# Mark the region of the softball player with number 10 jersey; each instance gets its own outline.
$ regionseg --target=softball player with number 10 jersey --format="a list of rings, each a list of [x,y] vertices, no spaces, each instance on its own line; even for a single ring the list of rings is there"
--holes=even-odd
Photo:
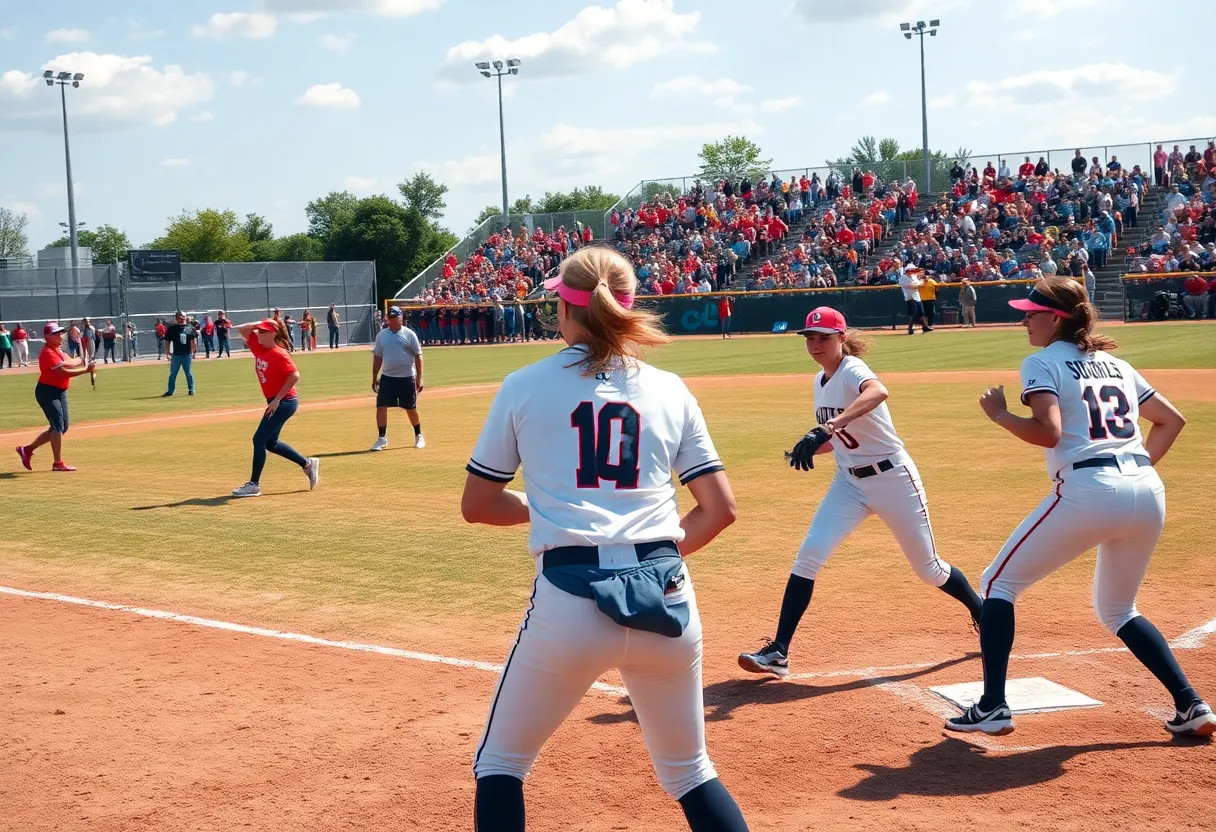
[[[1014,602],[1024,590],[1095,546],[1098,550],[1093,589],[1093,607],[1099,619],[1172,694],[1177,714],[1165,724],[1172,733],[1206,736],[1216,733],[1216,717],[1188,682],[1160,631],[1136,610],[1136,597],[1165,521],[1165,489],[1153,466],[1167,453],[1186,422],[1178,411],[1152,388],[1132,366],[1104,351],[1115,347],[1113,340],[1092,331],[1097,315],[1082,285],[1068,278],[1039,280],[1028,298],[1009,302],[1024,313],[1030,346],[1041,348],[1022,362],[1022,402],[1032,408],[1030,418],[1009,413],[1002,388],[988,389],[979,402],[990,419],[1023,441],[1043,447],[1054,490],[1014,532],[982,577],[983,605],[980,640],[984,666],[984,694],[961,716],[946,720],[948,730],[1002,735],[1013,731],[1012,715],[1005,700],[1006,672],[1014,638]],[[1142,416],[1154,425],[1142,441],[1138,420]]]
[[[557,318],[568,348],[506,376],[469,462],[461,513],[468,522],[505,526],[531,523],[529,547],[537,566],[531,603],[501,675],[473,765],[476,778],[475,825],[480,832],[524,831],[523,783],[544,744],[603,672],[618,667],[663,789],[679,802],[693,832],[744,832],[748,828],[735,802],[721,784],[706,751],[701,670],[702,636],[691,579],[681,557],[702,548],[734,520],[734,497],[696,401],[679,378],[638,361],[639,349],[667,341],[650,314],[632,310],[636,279],[627,260],[606,248],[586,248],[562,262],[560,275],[545,284],[559,297]],[[679,516],[672,472],[689,488],[698,503],[682,520]],[[504,489],[523,465],[524,493]]]

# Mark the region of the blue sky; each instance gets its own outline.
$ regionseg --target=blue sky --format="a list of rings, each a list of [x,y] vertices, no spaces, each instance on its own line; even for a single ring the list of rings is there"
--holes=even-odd
[[[941,32],[926,43],[932,146],[990,152],[1211,136],[1216,128],[1201,50],[1181,48],[1176,39],[1144,36],[1142,0],[686,0],[548,0],[544,3],[441,0],[61,0],[55,4],[11,3],[0,20],[0,204],[29,214],[32,251],[54,239],[67,214],[58,95],[39,78],[45,68],[85,72],[82,88],[68,90],[78,220],[123,228],[137,245],[150,241],[181,210],[209,207],[264,214],[280,235],[304,230],[306,202],[332,190],[395,194],[395,182],[423,168],[450,186],[446,222],[461,235],[482,206],[500,201],[497,112],[494,86],[471,66],[482,57],[520,57],[523,72],[505,88],[510,198],[591,183],[622,194],[641,179],[692,174],[701,143],[739,132],[756,139],[777,168],[821,165],[866,132],[919,145],[920,105],[917,49],[898,35],[899,20],[941,17]],[[1169,14],[1174,21],[1205,18],[1212,0],[1174,0]]]

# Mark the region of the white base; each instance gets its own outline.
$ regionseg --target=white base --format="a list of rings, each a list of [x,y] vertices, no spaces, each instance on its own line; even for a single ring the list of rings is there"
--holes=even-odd
[[[1009,679],[1006,684],[1007,703],[1014,714],[1038,713],[1081,708],[1100,707],[1103,703],[1076,691],[1041,677]],[[929,691],[954,705],[963,711],[979,700],[983,691],[983,681],[931,687]]]

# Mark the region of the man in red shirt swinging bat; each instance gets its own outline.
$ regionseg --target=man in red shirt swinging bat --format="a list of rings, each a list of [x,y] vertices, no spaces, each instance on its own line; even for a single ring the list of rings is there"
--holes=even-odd
[[[62,460],[62,438],[69,426],[67,392],[72,377],[94,372],[95,364],[81,359],[67,358],[61,350],[65,329],[56,322],[48,322],[44,328],[45,344],[39,355],[40,376],[35,389],[35,398],[48,420],[49,427],[30,444],[17,447],[16,451],[25,469],[32,470],[31,459],[35,450],[45,444],[50,443],[54,457],[52,471],[69,472],[77,470]]]
[[[246,484],[232,491],[234,497],[260,497],[260,477],[266,461],[268,451],[298,464],[308,477],[310,490],[315,488],[319,481],[319,458],[306,458],[278,438],[282,428],[298,409],[298,397],[295,385],[300,381],[300,375],[288,352],[291,342],[285,323],[273,319],[239,325],[238,329],[255,359],[255,370],[267,407],[253,438],[254,451],[251,478]]]

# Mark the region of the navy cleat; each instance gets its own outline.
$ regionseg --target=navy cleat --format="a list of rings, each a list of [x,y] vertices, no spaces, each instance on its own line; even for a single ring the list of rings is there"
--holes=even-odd
[[[969,708],[960,716],[947,719],[944,726],[947,730],[970,733],[979,732],[992,735],[1002,736],[1013,732],[1014,728],[1011,711],[1006,704],[1002,704],[990,711],[985,713],[979,708],[978,703]]]
[[[769,640],[762,649],[754,653],[746,653],[740,654],[738,661],[740,668],[753,673],[769,673],[779,678],[788,677],[789,671],[787,654],[777,642]]]
[[[1216,734],[1216,717],[1213,713],[1212,708],[1202,700],[1197,700],[1184,712],[1178,711],[1173,718],[1165,723],[1167,729],[1174,734],[1187,736],[1206,737]]]

